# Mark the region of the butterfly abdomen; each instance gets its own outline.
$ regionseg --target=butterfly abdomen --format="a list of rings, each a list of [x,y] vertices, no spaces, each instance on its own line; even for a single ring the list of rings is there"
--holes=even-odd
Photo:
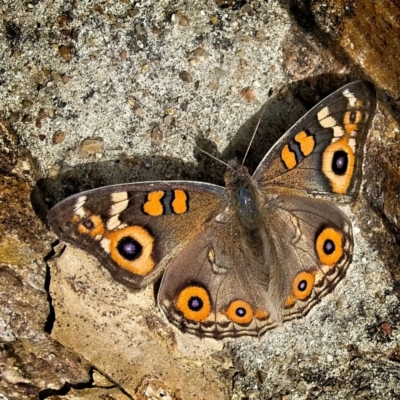
[[[260,266],[255,275],[264,279],[268,273],[268,268],[264,268],[265,262],[265,226],[261,218],[261,206],[262,208],[261,194],[258,190],[252,178],[248,172],[247,168],[235,162],[231,162],[225,176],[226,186],[230,213],[233,217],[232,221],[234,228],[238,233],[240,248],[244,256],[245,262],[237,268],[244,268],[249,273],[249,266],[255,264]]]

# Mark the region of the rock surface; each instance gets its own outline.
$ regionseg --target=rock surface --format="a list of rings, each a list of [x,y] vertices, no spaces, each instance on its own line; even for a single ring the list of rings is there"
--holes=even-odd
[[[76,1],[3,1],[0,6],[3,23],[0,28],[0,116],[8,123],[0,124],[0,316],[0,397],[4,399],[101,399],[321,399],[376,398],[395,399],[400,397],[399,339],[400,217],[399,49],[400,11],[393,1],[349,1],[300,2],[295,0],[182,2]],[[44,223],[48,207],[71,193],[108,184],[159,179],[193,179],[220,184],[224,169],[196,150],[197,146],[225,160],[244,154],[259,117],[262,122],[247,163],[253,170],[267,150],[308,108],[342,85],[356,79],[370,79],[378,88],[378,108],[366,145],[363,189],[352,207],[343,208],[352,218],[356,244],[352,265],[340,285],[303,319],[292,321],[268,332],[261,340],[246,339],[218,342],[186,336],[167,324],[156,307],[153,286],[137,294],[116,283],[94,259],[69,246],[65,251]]]

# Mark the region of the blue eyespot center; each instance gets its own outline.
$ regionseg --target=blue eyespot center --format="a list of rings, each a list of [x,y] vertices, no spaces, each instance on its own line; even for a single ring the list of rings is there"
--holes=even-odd
[[[348,168],[348,155],[344,150],[339,150],[334,153],[332,160],[332,170],[335,174],[340,175],[344,175],[346,172]]]
[[[120,255],[126,259],[130,261],[132,261],[140,257],[143,248],[141,244],[130,236],[126,236],[119,240],[119,241],[116,247]]]
[[[302,292],[304,292],[307,288],[307,281],[305,280],[301,280],[298,285],[298,290]]]
[[[353,110],[352,112],[351,110],[349,117],[349,121],[352,123],[356,123],[357,117],[357,112]]]
[[[246,314],[246,310],[242,307],[238,307],[235,312],[237,313],[235,314],[239,317],[244,317]]]
[[[195,311],[200,311],[203,307],[203,301],[200,297],[196,296],[191,296],[188,302],[188,306],[190,310]]]
[[[330,255],[335,251],[335,246],[334,242],[330,239],[326,239],[323,246],[323,250],[325,254]]]
[[[87,219],[83,221],[82,224],[86,229],[91,230],[94,228],[94,223],[91,219]]]

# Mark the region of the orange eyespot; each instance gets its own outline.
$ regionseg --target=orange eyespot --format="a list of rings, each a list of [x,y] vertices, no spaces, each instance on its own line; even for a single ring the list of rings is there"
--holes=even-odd
[[[225,313],[229,319],[236,323],[241,324],[247,324],[251,322],[253,318],[253,311],[251,306],[246,302],[242,300],[234,300],[229,306]]]
[[[322,264],[327,265],[331,267],[335,265],[343,255],[343,234],[333,228],[325,228],[318,236],[316,242],[316,248],[317,254],[319,259]]]
[[[155,263],[152,258],[152,254],[154,243],[154,238],[147,230],[140,226],[131,226],[109,234],[108,238],[110,241],[110,254],[112,258],[120,267],[124,268],[137,275],[146,275],[154,269]]]
[[[193,321],[202,322],[207,319],[211,312],[211,305],[210,298],[208,292],[204,288],[197,286],[189,286],[181,291],[175,303],[177,308],[182,312],[185,318]]]
[[[350,185],[353,174],[355,159],[353,150],[348,141],[347,138],[343,138],[329,145],[325,150],[322,157],[322,168],[323,172],[330,182],[330,184],[334,193],[342,194],[346,193]]]
[[[315,279],[314,273],[303,271],[296,276],[293,282],[292,288],[293,290],[293,294],[297,299],[302,300],[306,299],[310,294],[313,288],[314,283]]]
[[[358,125],[362,119],[363,115],[361,111],[357,110],[353,110],[346,112],[343,119],[343,123],[347,134],[351,134],[352,132],[357,130],[358,126]]]
[[[83,234],[88,234],[93,237],[97,236],[98,235],[104,235],[105,230],[103,222],[100,216],[96,215],[92,215],[92,216],[88,218],[81,221],[78,226],[78,231]]]

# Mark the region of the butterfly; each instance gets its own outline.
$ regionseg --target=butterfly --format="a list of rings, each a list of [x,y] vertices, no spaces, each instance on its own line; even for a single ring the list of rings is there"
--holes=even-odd
[[[331,292],[343,277],[352,260],[353,240],[351,221],[333,202],[350,202],[358,193],[362,172],[363,148],[376,105],[375,85],[366,81],[356,81],[343,87],[326,98],[306,114],[284,134],[264,157],[252,176],[244,166],[235,160],[229,162],[224,178],[226,187],[201,182],[181,181],[144,182],[115,185],[82,192],[63,200],[48,212],[48,223],[60,239],[92,254],[107,268],[114,279],[132,289],[140,289],[162,277],[157,299],[160,308],[170,322],[184,332],[217,339],[247,335],[258,336],[287,320],[304,316],[322,297]]]

